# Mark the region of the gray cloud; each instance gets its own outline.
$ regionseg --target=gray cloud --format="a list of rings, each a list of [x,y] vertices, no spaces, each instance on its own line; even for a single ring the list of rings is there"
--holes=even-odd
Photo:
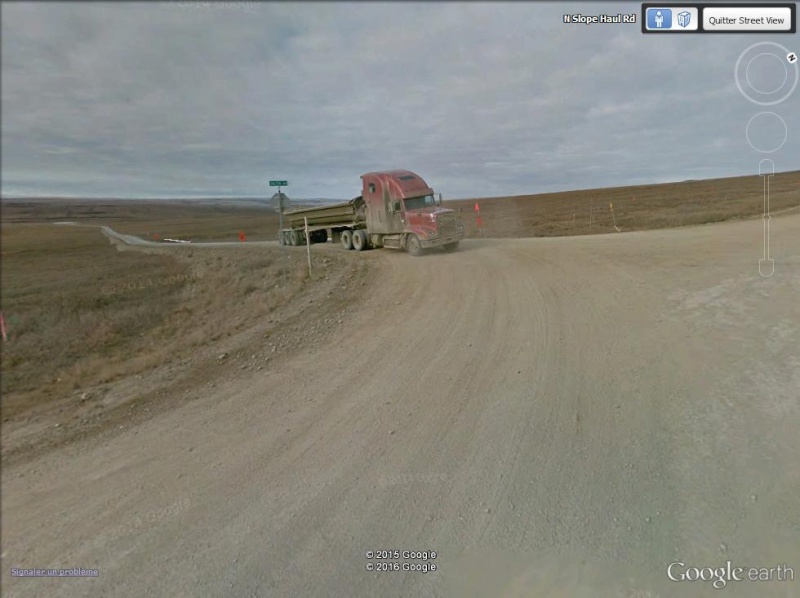
[[[360,173],[389,168],[415,169],[447,197],[515,194],[755,173],[762,156],[746,143],[745,123],[758,111],[773,110],[785,119],[790,132],[785,146],[772,157],[780,171],[800,168],[800,142],[796,133],[800,90],[780,106],[765,109],[745,100],[735,87],[734,64],[745,47],[768,38],[788,46],[796,37],[729,35],[644,36],[637,25],[568,25],[561,22],[565,10],[583,14],[639,12],[637,4],[513,3],[237,3],[4,4],[2,24],[2,195],[20,194],[126,196],[266,196],[269,178],[287,178],[292,197],[350,197],[358,192]]]

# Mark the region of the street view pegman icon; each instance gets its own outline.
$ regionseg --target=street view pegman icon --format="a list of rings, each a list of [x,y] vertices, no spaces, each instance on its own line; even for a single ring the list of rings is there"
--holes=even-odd
[[[672,26],[672,12],[670,9],[660,8],[649,8],[647,12],[647,29],[670,29]]]
[[[683,11],[678,13],[677,17],[678,23],[680,27],[684,28],[688,27],[691,22],[691,13],[687,11]]]
[[[798,58],[796,54],[797,53],[791,52],[787,55],[787,59],[790,64],[794,64],[798,59]]]

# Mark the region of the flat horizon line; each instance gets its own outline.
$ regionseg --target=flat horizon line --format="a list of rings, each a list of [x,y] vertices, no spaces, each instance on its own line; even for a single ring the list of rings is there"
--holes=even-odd
[[[111,197],[64,195],[0,195],[0,201],[65,200],[100,201],[152,201],[159,202],[182,201],[219,201],[262,202],[266,204],[270,202],[273,197],[236,197],[214,196],[190,197],[185,196],[167,197]],[[593,187],[553,191],[539,191],[499,195],[445,198],[444,201],[464,201],[478,199],[506,198],[511,197],[524,197],[565,193],[596,191],[637,187],[649,187],[693,183],[700,183],[733,179],[763,176],[756,173],[700,179],[685,179],[678,181],[673,181],[653,183],[641,183],[602,187]],[[294,203],[311,202],[343,202],[353,198],[321,198],[317,197],[305,198],[288,198]],[[800,169],[775,172],[773,176],[800,173]]]

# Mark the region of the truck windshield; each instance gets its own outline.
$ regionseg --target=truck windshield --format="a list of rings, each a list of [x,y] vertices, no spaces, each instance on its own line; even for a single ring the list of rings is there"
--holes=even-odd
[[[404,200],[405,206],[406,211],[421,209],[427,207],[433,207],[436,205],[434,195],[427,195],[420,197],[406,199]]]

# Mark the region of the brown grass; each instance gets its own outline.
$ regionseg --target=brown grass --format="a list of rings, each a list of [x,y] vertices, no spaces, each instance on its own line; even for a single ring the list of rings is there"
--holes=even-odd
[[[476,224],[474,204],[479,201],[484,237],[527,237],[599,234],[615,232],[614,220],[621,231],[668,228],[755,217],[763,213],[763,178],[758,175],[732,178],[656,185],[624,187],[522,196],[448,201],[444,205],[463,210],[463,220],[469,237],[481,236]],[[770,179],[770,208],[772,212],[800,206],[800,171],[777,174]],[[613,217],[610,206],[613,202]]]
[[[244,232],[248,241],[276,240],[280,217],[267,205],[254,205],[226,204],[224,199],[214,206],[203,202],[139,200],[52,199],[48,200],[30,199],[3,200],[3,221],[9,223],[35,223],[67,221],[108,225],[118,231],[152,240],[168,238],[190,239],[196,242],[209,241],[238,241],[240,232]]]
[[[282,265],[276,248],[242,248],[235,251],[174,248],[117,251],[96,228],[27,225],[3,227],[2,308],[9,338],[2,346],[2,373],[3,419],[12,418],[37,405],[59,401],[83,389],[142,372],[245,327],[290,300],[306,283],[307,273],[300,255],[290,255],[287,284],[282,284]]]

